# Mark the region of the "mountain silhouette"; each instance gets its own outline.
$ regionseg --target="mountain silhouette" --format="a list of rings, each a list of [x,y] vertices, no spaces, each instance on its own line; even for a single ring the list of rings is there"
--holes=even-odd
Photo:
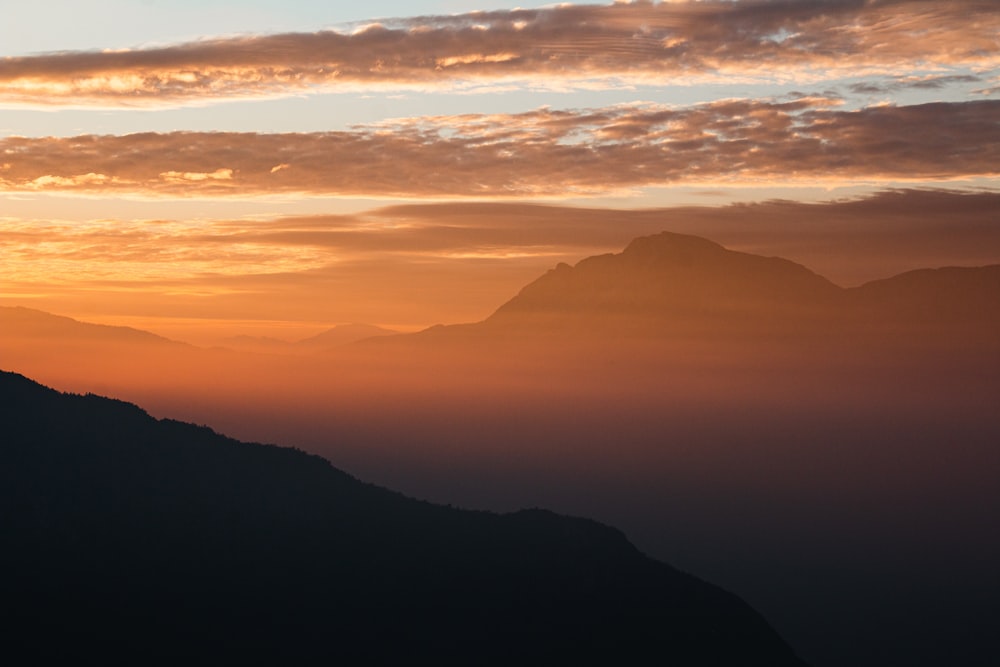
[[[432,327],[416,334],[405,334],[371,325],[358,324],[342,325],[294,343],[261,337],[238,336],[227,341],[238,351],[310,354],[372,339],[380,345],[408,345],[415,340],[476,338],[481,336],[557,332],[561,335],[605,337],[639,332],[643,334],[709,333],[714,337],[767,334],[784,335],[820,330],[857,332],[872,323],[882,332],[888,326],[976,327],[1000,323],[1000,265],[977,267],[950,267],[917,270],[846,289],[790,260],[734,251],[701,237],[665,232],[635,239],[621,252],[584,258],[574,266],[562,263],[529,284],[482,322]],[[185,345],[133,328],[89,324],[27,308],[0,307],[2,339],[47,339],[53,342],[99,345],[110,351],[124,343],[135,345],[164,344]]]
[[[650,341],[693,337],[717,345],[779,342],[784,346],[814,345],[818,339],[857,346],[863,357],[865,345],[892,345],[894,337],[920,331],[930,344],[948,343],[948,335],[972,336],[988,344],[1000,322],[1000,265],[980,267],[951,267],[914,271],[849,289],[842,288],[802,266],[788,260],[733,251],[700,237],[666,232],[633,240],[622,252],[585,258],[574,266],[562,263],[532,282],[481,323],[435,327],[417,335],[431,340],[458,341],[516,336],[523,340],[554,334],[560,339],[587,340],[602,345],[636,336]],[[405,342],[406,336],[380,342],[392,344]]]
[[[573,267],[563,263],[527,286],[513,299],[499,308],[488,321],[499,322],[521,315],[558,314],[600,314],[605,317],[634,316],[653,318],[668,315],[673,318],[711,313],[733,317],[757,316],[788,308],[799,308],[811,302],[825,303],[836,297],[841,290],[827,280],[803,267],[787,260],[732,251],[708,240],[693,236],[665,232],[657,235],[637,238],[620,253],[586,258]]]
[[[34,309],[22,307],[0,307],[0,321],[6,336],[50,340],[60,342],[74,341],[79,342],[99,342],[111,344],[158,345],[167,345],[180,346],[184,344],[141,330],[129,327],[104,325],[88,323]]]
[[[419,501],[360,482],[320,458],[292,449],[238,442],[203,427],[151,417],[134,405],[91,395],[61,394],[13,373],[0,373],[3,436],[0,448],[0,504],[4,511],[3,589],[6,650],[42,662],[91,656],[142,663],[223,660],[228,663],[469,664],[634,664],[649,661],[687,665],[801,665],[761,617],[735,596],[640,554],[616,529],[535,509],[503,515],[460,510]]]
[[[911,271],[889,278],[870,282],[848,291],[853,301],[863,308],[866,314],[891,318],[907,324],[928,320],[974,326],[978,324],[997,325],[1000,321],[1000,264],[980,267],[947,267]]]
[[[817,666],[991,664],[999,542],[993,529],[1000,501],[995,480],[1000,390],[1000,293],[998,266],[927,268],[844,290],[786,260],[735,253],[697,237],[663,234],[634,241],[625,251],[558,267],[525,288],[484,322],[435,327],[420,333],[381,337],[315,352],[254,355],[232,350],[206,350],[115,327],[100,327],[23,309],[0,309],[0,365],[65,390],[109,394],[250,440],[295,443],[365,477],[419,497],[494,509],[541,504],[623,526],[646,551],[735,590],[763,612],[806,659]],[[313,588],[294,576],[299,566],[276,560],[260,571],[289,573],[292,587]],[[287,622],[315,639],[323,632],[294,616]],[[183,557],[162,568],[173,587]],[[56,429],[64,408],[35,422]],[[231,582],[215,598],[228,600],[239,585]],[[206,611],[187,611],[211,627]],[[66,570],[50,557],[51,572]]]

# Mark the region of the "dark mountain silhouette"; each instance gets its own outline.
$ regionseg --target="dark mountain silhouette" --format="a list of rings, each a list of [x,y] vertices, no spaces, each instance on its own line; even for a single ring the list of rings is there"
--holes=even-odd
[[[1000,293],[997,266],[920,270],[844,290],[785,260],[734,253],[702,239],[666,234],[637,240],[625,251],[554,269],[526,288],[485,322],[432,328],[420,334],[383,337],[313,353],[256,355],[173,344],[113,328],[66,321],[39,337],[35,325],[0,308],[0,365],[64,389],[112,394],[141,404],[154,412],[214,426],[245,439],[292,443],[322,454],[365,477],[420,497],[494,509],[537,503],[623,526],[645,550],[739,592],[759,608],[812,664],[835,666],[992,664],[1000,549],[995,526],[1000,500],[996,480],[1000,435]],[[275,572],[287,572],[291,586],[311,590],[287,561],[274,560],[264,588],[273,592]],[[302,620],[323,604],[317,597],[287,622],[314,639],[324,633]],[[187,557],[161,567],[172,587]],[[236,599],[232,577],[215,598]]]
[[[134,405],[91,395],[60,394],[13,373],[0,373],[3,438],[0,448],[0,491],[4,537],[2,557],[5,649],[35,662],[88,657],[142,663],[223,660],[227,663],[468,664],[636,664],[650,660],[677,665],[799,665],[799,661],[756,613],[731,594],[641,555],[619,532],[596,523],[533,509],[505,515],[459,510],[418,501],[358,481],[318,457],[290,449],[237,442],[205,428],[168,420],[156,421]]]

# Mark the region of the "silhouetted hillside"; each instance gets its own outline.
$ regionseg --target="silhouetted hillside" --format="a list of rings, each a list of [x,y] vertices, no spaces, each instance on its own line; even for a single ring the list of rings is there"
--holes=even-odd
[[[134,662],[205,662],[291,664],[323,661],[330,664],[637,664],[650,661],[682,665],[798,665],[788,648],[750,608],[730,594],[643,556],[617,531],[595,523],[536,510],[500,515],[430,505],[357,481],[320,458],[289,449],[236,442],[203,427],[152,418],[134,405],[89,395],[60,394],[9,372],[0,374],[0,506],[4,514],[3,582],[5,649],[37,661],[96,659]]]
[[[385,485],[439,501],[496,509],[541,504],[623,525],[644,550],[725,585],[754,602],[808,660],[817,665],[992,665],[1000,542],[997,537],[1000,377],[1000,298],[996,267],[926,270],[843,290],[784,260],[733,253],[705,240],[668,234],[635,241],[626,252],[594,258],[543,275],[486,322],[434,328],[420,334],[384,337],[319,353],[249,355],[229,350],[206,350],[59,318],[46,335],[0,308],[0,364],[66,390],[110,394],[251,440],[295,443]],[[134,462],[120,465],[130,483],[60,499],[62,511],[103,502],[128,530],[91,528],[31,501],[22,521],[53,527],[47,542],[23,547],[20,568],[39,582],[43,565],[56,575],[50,591],[74,590],[60,553],[86,554],[89,582],[112,581],[110,597],[166,599],[189,578],[207,587],[181,615],[240,637],[235,620],[218,625],[206,600],[247,600],[249,636],[265,637],[276,616],[261,605],[279,608],[309,647],[334,624],[362,637],[368,627],[329,603],[332,587],[360,614],[386,615],[360,603],[362,586],[385,595],[392,581],[421,581],[420,595],[464,561],[494,568],[504,585],[510,554],[485,537],[488,547],[475,551],[480,529],[452,527],[462,514],[423,505],[413,525],[441,516],[438,531],[418,527],[412,540],[393,532],[402,520],[296,519],[276,508],[325,507],[329,485],[295,487],[305,501],[254,490],[233,464],[202,465],[212,458],[197,448],[183,466],[173,454],[134,474]],[[151,499],[191,498],[173,471],[203,468],[213,504],[184,503],[184,519],[152,522],[193,531],[153,533],[142,518]],[[165,592],[120,584],[119,557],[108,558],[110,535],[136,534],[120,546],[145,555],[138,569],[162,571]],[[388,559],[397,543],[421,546],[434,566],[413,577],[372,574],[402,566]],[[5,472],[3,490],[22,499],[51,482]],[[466,637],[483,638],[444,611],[415,606],[427,637],[434,618],[460,624]],[[54,433],[75,408],[53,407],[35,420],[41,433]],[[522,526],[523,518],[475,515],[472,526]],[[52,469],[65,480],[78,480],[90,455]],[[105,596],[94,594],[59,621],[59,632]],[[259,515],[276,517],[265,547],[247,526],[269,526]],[[455,591],[441,598],[448,610],[471,605]],[[278,590],[322,591],[291,603]],[[344,525],[386,526],[358,538]],[[531,594],[511,585],[510,595],[544,608]],[[334,544],[320,524],[333,526],[347,541]],[[343,564],[333,573],[314,566],[321,559]],[[444,533],[464,536],[446,552]],[[191,534],[207,556],[192,557]],[[84,549],[93,535],[104,536],[92,552]],[[533,636],[524,624],[514,634]]]

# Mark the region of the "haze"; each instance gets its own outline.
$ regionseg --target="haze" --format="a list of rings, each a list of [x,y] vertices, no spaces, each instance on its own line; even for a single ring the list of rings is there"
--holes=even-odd
[[[455,2],[369,3],[370,13],[301,1],[159,5],[93,0],[46,11],[22,2],[0,31],[0,365],[61,390],[100,393],[240,438],[305,448],[365,480],[434,501],[492,510],[542,506],[615,524],[648,553],[733,590],[759,609],[812,665],[985,664],[982,639],[995,619],[998,493],[1000,289],[1000,6],[984,1],[719,0],[526,7]]]

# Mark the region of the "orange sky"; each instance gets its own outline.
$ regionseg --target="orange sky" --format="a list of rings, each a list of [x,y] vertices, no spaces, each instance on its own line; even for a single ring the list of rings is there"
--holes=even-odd
[[[1000,265],[1000,0],[639,0],[512,9],[518,0],[367,0],[364,4],[307,0],[47,0],[5,3],[0,24],[0,307],[24,306],[95,323],[125,324],[183,341],[216,345],[237,334],[297,341],[342,323],[362,322],[404,331],[483,319],[556,264],[623,250],[635,237],[670,231],[706,237],[737,251],[793,260],[846,288],[923,267]],[[789,316],[691,320],[654,300],[640,305],[663,316],[671,337],[617,323],[599,308],[551,333],[542,325],[520,339],[515,318],[344,347],[289,346],[261,340],[209,349],[4,307],[0,364],[63,390],[104,394],[135,402],[156,415],[207,424],[237,438],[302,447],[365,479],[429,500],[496,509],[542,506],[619,525],[645,551],[739,593],[814,654],[850,654],[857,637],[913,622],[906,635],[882,635],[878,657],[924,653],[948,624],[962,626],[942,665],[990,634],[996,582],[999,359],[992,297],[997,270],[920,273],[894,282],[848,314],[839,290],[785,261],[751,259],[784,267],[766,286],[815,284]],[[737,271],[703,299],[749,310]],[[699,281],[641,273],[634,284],[690,287]],[[605,339],[604,321],[637,333],[633,339]],[[924,282],[941,287],[938,303],[915,290]]]
[[[994,216],[1000,148],[1000,7],[990,2],[740,2],[619,3],[445,14],[430,2],[413,5],[420,15],[267,34],[233,14],[228,29],[167,41],[137,23],[87,50],[33,49],[30,39],[0,62],[0,305],[24,305],[94,321],[126,323],[193,341],[244,333],[300,338],[334,324],[358,320],[403,329],[481,319],[555,263],[620,249],[634,236],[669,229],[707,236],[735,248],[790,257],[846,286],[922,266],[998,263]]]

